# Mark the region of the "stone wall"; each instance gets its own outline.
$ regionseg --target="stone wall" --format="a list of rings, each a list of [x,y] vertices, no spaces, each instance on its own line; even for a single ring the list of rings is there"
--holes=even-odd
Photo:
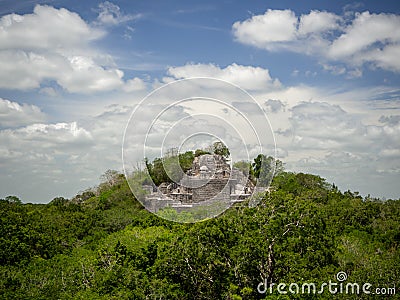
[[[202,201],[209,200],[218,195],[218,197],[222,199],[220,200],[225,200],[225,198],[229,199],[230,193],[229,184],[226,183],[228,183],[228,179],[210,179],[206,184],[198,188],[193,189],[192,192],[192,201],[196,203]]]

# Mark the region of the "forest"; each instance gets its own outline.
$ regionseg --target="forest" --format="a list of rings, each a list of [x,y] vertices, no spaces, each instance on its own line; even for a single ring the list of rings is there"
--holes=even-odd
[[[124,176],[115,171],[106,171],[97,187],[83,191],[71,199],[56,198],[47,204],[22,203],[16,196],[10,196],[0,200],[0,299],[304,299],[383,299],[376,292],[379,286],[389,299],[398,297],[397,289],[400,285],[400,201],[361,197],[357,192],[341,191],[334,185],[317,175],[281,171],[273,179],[271,191],[264,194],[258,206],[250,208],[246,202],[236,204],[215,218],[196,223],[178,223],[167,221],[145,210],[132,194]],[[286,289],[286,295],[276,289],[259,292],[260,283],[314,283],[319,286],[330,281],[340,282],[335,277],[340,272],[345,272],[348,282],[367,283],[371,285],[370,294],[358,294],[332,293],[327,289],[320,293],[292,293]]]

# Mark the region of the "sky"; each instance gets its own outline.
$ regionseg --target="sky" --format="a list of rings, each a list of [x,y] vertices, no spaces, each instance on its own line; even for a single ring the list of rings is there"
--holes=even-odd
[[[266,155],[274,152],[289,171],[318,174],[345,191],[349,189],[365,196],[398,199],[400,194],[400,5],[395,1],[166,1],[18,1],[0,0],[0,198],[16,194],[23,202],[46,203],[59,196],[68,198],[99,183],[99,177],[108,169],[123,170],[124,165],[133,165],[145,156],[156,156],[175,141],[184,148],[218,138],[226,143],[239,160],[245,152],[249,159],[259,151],[251,132],[260,134]],[[178,100],[199,97],[188,102]],[[123,143],[126,151],[121,155]]]

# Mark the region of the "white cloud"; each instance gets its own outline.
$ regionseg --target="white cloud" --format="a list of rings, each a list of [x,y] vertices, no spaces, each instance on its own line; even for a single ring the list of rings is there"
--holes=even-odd
[[[103,2],[98,5],[99,9],[99,13],[97,18],[98,22],[98,23],[106,25],[118,25],[118,24],[134,20],[139,18],[142,16],[139,14],[134,15],[128,14],[123,14],[119,6],[112,3],[108,1],[104,1],[106,2]]]
[[[400,72],[400,63],[398,58],[400,54],[400,45],[398,44],[386,45],[383,49],[374,49],[364,52],[366,53],[361,53],[358,59],[360,64],[364,62],[370,62],[377,67],[395,72]]]
[[[328,12],[312,11],[308,14],[297,17],[293,11],[289,10],[273,10],[269,9],[264,15],[255,16],[242,22],[235,22],[232,27],[233,33],[237,41],[271,51],[277,51],[283,49],[288,51],[303,52],[309,54],[319,53],[323,49],[327,47],[327,41],[323,38],[326,34],[339,27],[340,17]]]
[[[75,55],[75,56],[68,57],[52,53],[40,53],[17,51],[0,51],[0,60],[2,64],[2,68],[0,72],[0,88],[11,89],[19,89],[23,90],[35,88],[39,88],[44,80],[49,79],[55,80],[59,85],[69,92],[80,93],[86,93],[106,91],[124,87],[123,76],[123,72],[115,68],[111,68],[107,69],[97,64],[92,57]]]
[[[52,74],[57,75],[57,66],[61,70],[65,69],[66,63],[64,58],[57,54],[50,54],[42,55],[32,52],[26,52],[22,50],[4,50],[0,52],[0,62],[2,66],[0,70],[0,88],[9,89],[16,89],[25,90],[40,87],[40,83],[46,78],[50,78]]]
[[[313,10],[309,14],[301,15],[300,20],[298,26],[298,34],[301,35],[314,34],[326,32],[339,28],[339,23],[341,19],[340,17],[332,13],[322,11]]]
[[[400,41],[400,33],[398,29],[400,26],[400,16],[382,13],[380,14],[371,14],[367,11],[357,15],[351,24],[345,28],[343,33],[335,40],[333,42],[329,50],[329,55],[335,59],[345,58],[361,52],[361,51],[365,50],[370,46],[378,42],[382,43],[382,46]],[[379,49],[380,47],[374,46],[373,49]]]
[[[133,92],[146,89],[146,85],[144,81],[142,79],[138,78],[135,78],[127,80],[123,88],[124,91],[127,92]]]
[[[17,14],[11,14],[3,16],[0,20],[0,50],[16,49],[35,50],[46,50],[50,48],[57,52],[63,52],[84,46],[90,41],[98,39],[105,34],[102,30],[91,28],[78,14],[69,11],[63,8],[58,9],[48,6],[36,5],[32,14],[19,15]]]
[[[22,104],[22,105],[16,102],[13,102],[9,100],[0,98],[0,128],[11,127],[18,127],[26,125],[44,121],[46,117],[44,113],[40,109],[40,108],[34,105]]]
[[[38,123],[15,129],[8,129],[0,130],[0,164],[2,172],[0,174],[0,188],[2,195],[13,194],[20,196],[24,201],[41,202],[48,202],[52,197],[61,196],[70,197],[81,188],[80,178],[90,175],[96,180],[99,173],[94,174],[102,160],[95,156],[96,152],[92,150],[95,143],[91,133],[74,122],[68,123],[56,123],[52,124]]]
[[[294,106],[301,102],[316,100],[320,99],[323,95],[322,91],[316,88],[305,85],[300,85],[296,86],[290,86],[284,87],[280,89],[271,91],[267,90],[262,92],[258,95],[256,95],[256,99],[258,99],[261,105],[267,99],[275,99],[280,101],[289,107],[289,108]]]
[[[25,148],[25,151],[32,151],[33,146],[39,153],[41,149],[48,148],[57,149],[60,151],[67,151],[66,146],[77,145],[81,146],[84,144],[91,143],[92,137],[88,131],[78,126],[77,122],[72,122],[70,123],[60,123],[50,124],[38,123],[15,129],[7,129],[0,131],[0,139],[8,145],[9,149],[15,147],[14,150],[18,147],[23,146],[20,151]]]
[[[290,117],[295,135],[299,137],[301,141],[297,146],[302,148],[307,147],[312,149],[325,148],[334,149],[332,148],[347,146],[348,143],[353,143],[356,137],[364,135],[364,130],[356,118],[348,114],[338,105],[332,105],[325,102],[304,102],[297,105],[292,108]]]
[[[253,16],[249,19],[242,22],[235,22],[232,27],[236,38],[241,42],[259,47],[267,47],[272,42],[281,42],[290,41],[295,38],[297,24],[298,20],[294,13],[290,10],[274,10],[268,9],[264,15],[259,15]]]
[[[288,150],[288,154],[285,159],[288,169],[296,171],[316,173],[325,177],[331,182],[335,182],[342,189],[360,190],[364,195],[368,193],[377,196],[389,195],[394,198],[398,198],[398,191],[393,184],[394,177],[400,170],[400,158],[397,146],[400,142],[400,125],[397,121],[397,116],[384,116],[379,119],[383,122],[379,125],[370,125],[361,119],[360,113],[349,113],[340,106],[322,102],[302,102],[287,110],[286,116],[280,115],[280,118],[289,118],[291,128],[277,134],[278,147]],[[382,170],[392,170],[389,172],[382,172]]]
[[[220,79],[237,85],[242,88],[252,90],[261,90],[276,89],[281,87],[280,80],[271,78],[269,70],[258,67],[238,65],[234,63],[224,68],[220,68],[219,66],[212,64],[189,64],[179,67],[170,67],[167,72],[167,73],[175,79],[179,79],[195,77],[207,77]]]
[[[400,16],[386,13],[372,14],[367,11],[350,16],[349,14],[342,16],[322,11],[312,11],[308,14],[304,14],[298,17],[291,10],[268,10],[265,14],[254,16],[242,22],[235,22],[232,27],[233,33],[237,41],[270,51],[285,50],[315,56],[326,66],[326,61],[344,63],[350,67],[350,77],[357,77],[362,73],[353,71],[365,64],[396,72],[400,72],[400,63],[397,58],[400,54],[400,30]]]
[[[95,50],[90,43],[103,37],[105,32],[88,24],[77,14],[62,8],[58,9],[48,6],[36,5],[32,14],[20,15],[13,14],[4,16],[0,19],[0,63],[2,67],[0,71],[0,88],[24,90],[38,88],[47,80],[54,81],[66,91],[74,93],[90,93],[121,89],[138,89],[142,86],[138,79],[125,83],[123,79],[124,73],[116,67],[111,57]],[[104,63],[110,66],[105,68]]]
[[[100,175],[107,169],[113,169],[122,170],[121,152],[122,134],[133,107],[114,105],[109,107],[99,116],[88,118],[85,122],[51,123],[37,123],[17,128],[11,128],[0,130],[0,166],[1,170],[0,177],[0,198],[9,194],[20,195],[24,201],[47,202],[57,196],[71,197],[81,189],[97,184]],[[80,182],[85,177],[85,183]]]
[[[400,124],[397,122],[392,122],[388,121],[378,125],[371,125],[362,120],[360,113],[349,113],[340,106],[327,103],[328,102],[303,102],[294,106],[290,111],[289,119],[291,123],[292,129],[296,138],[293,145],[294,149],[303,149],[341,151],[347,151],[361,156],[378,157],[384,149],[394,149],[396,144],[400,143]],[[381,117],[380,120],[396,120],[392,117]]]
[[[68,158],[73,155],[85,155],[93,143],[93,138],[90,132],[80,126],[75,122],[69,123],[58,123],[52,124],[38,123],[15,129],[8,129],[0,130],[0,163],[2,167],[3,174],[14,173],[21,175],[33,172],[42,172],[47,173],[54,169],[55,165],[60,169],[68,169]]]
[[[382,196],[398,198],[398,187],[394,184],[396,174],[400,173],[400,159],[397,155],[396,149],[400,143],[400,119],[397,105],[391,100],[383,100],[392,98],[397,99],[398,91],[382,87],[374,87],[354,89],[346,92],[342,90],[325,90],[303,86],[291,86],[269,92],[260,92],[255,95],[259,103],[265,105],[269,120],[274,130],[277,143],[277,147],[285,151],[284,161],[288,170],[318,174],[337,184],[343,190],[358,190],[365,195],[369,193],[375,196]]]
[[[69,68],[67,73],[62,73],[56,81],[70,92],[81,92],[79,91],[91,92],[106,91],[116,89],[124,85],[122,80],[123,74],[121,70],[113,68],[107,69],[104,68],[95,63],[90,57],[80,56],[74,56],[69,59]]]

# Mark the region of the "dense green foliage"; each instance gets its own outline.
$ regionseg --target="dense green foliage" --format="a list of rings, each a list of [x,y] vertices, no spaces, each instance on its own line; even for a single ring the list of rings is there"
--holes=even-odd
[[[333,295],[326,292],[320,295],[282,295],[257,293],[257,285],[265,279],[275,283],[329,282],[340,271],[347,272],[350,282],[369,282],[375,287],[387,287],[400,286],[400,201],[371,199],[365,199],[349,191],[343,193],[318,176],[283,172],[274,179],[272,192],[266,194],[258,207],[250,208],[244,203],[234,206],[217,218],[194,224],[183,224],[168,222],[147,212],[133,197],[123,177],[114,172],[107,172],[98,188],[83,192],[71,200],[57,198],[48,204],[22,204],[14,198],[0,200],[1,218],[0,227],[0,299],[278,299],[345,299],[358,297],[344,294]],[[368,299],[381,298],[370,294]]]
[[[220,155],[227,158],[228,157],[230,156],[230,152],[227,146],[223,143],[219,141],[213,143],[213,152],[218,155]]]
[[[187,151],[187,152],[174,156],[154,159],[153,162],[150,162],[146,159],[145,161],[146,167],[151,178],[155,185],[159,185],[164,182],[168,183],[175,182],[179,182],[183,176],[185,172],[191,168],[195,155],[192,151]]]

